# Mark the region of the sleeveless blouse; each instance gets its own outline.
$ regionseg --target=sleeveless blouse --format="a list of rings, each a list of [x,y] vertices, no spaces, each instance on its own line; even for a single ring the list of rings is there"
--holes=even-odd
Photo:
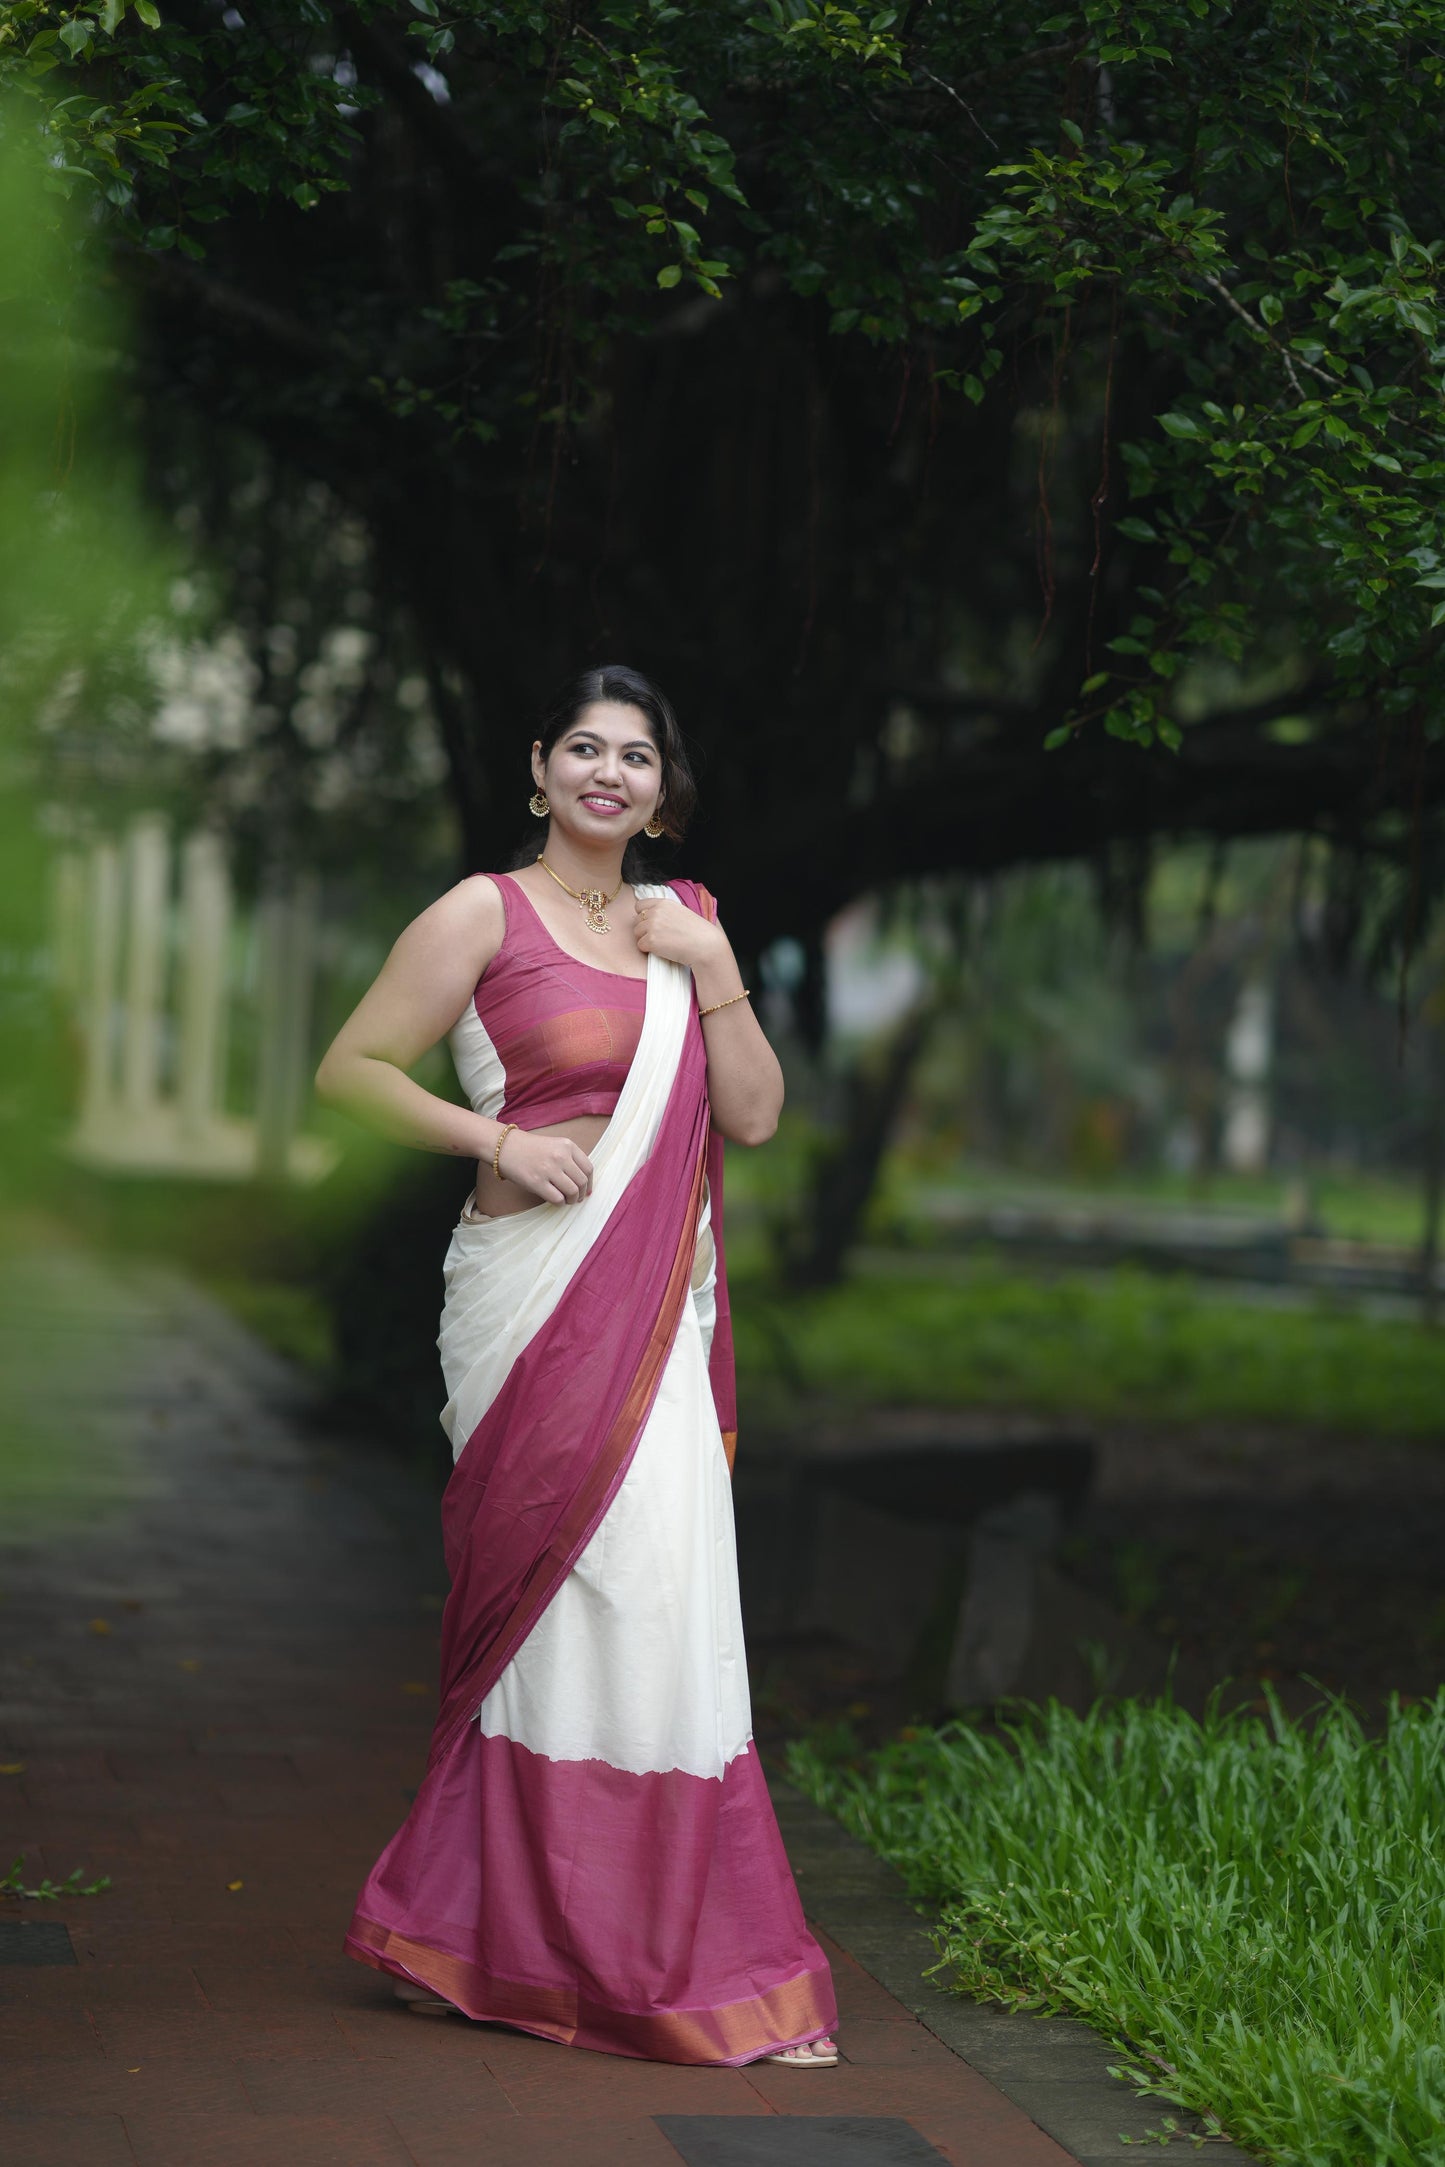
[[[581,963],[555,942],[523,889],[509,875],[493,875],[504,906],[505,928],[502,942],[448,1038],[457,1074],[475,1112],[530,1128],[586,1115],[612,1115],[640,1039],[646,1000],[646,981]]]

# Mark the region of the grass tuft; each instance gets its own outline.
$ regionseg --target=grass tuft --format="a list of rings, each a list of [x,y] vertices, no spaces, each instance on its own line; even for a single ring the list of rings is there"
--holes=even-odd
[[[815,1744],[795,1745],[789,1760],[794,1780],[899,1869],[915,1896],[937,1907],[942,1973],[963,1993],[1086,2018],[1118,2046],[1141,2090],[1217,2120],[1237,2143],[1287,2167],[1445,2167],[1445,1688],[1432,1702],[1391,1708],[1384,1734],[1369,1738],[1347,1706],[1331,1700],[1304,1722],[1290,1721],[1270,1695],[1267,1715],[1212,1708],[1201,1722],[1170,1702],[1101,1703],[1082,1717],[1057,1706],[1019,1709],[994,1733],[960,1722],[907,1734],[858,1765],[839,1764]]]
[[[9,1897],[37,1901],[57,1901],[69,1896],[93,1896],[108,1892],[112,1886],[111,1876],[105,1875],[86,1883],[83,1869],[76,1868],[60,1883],[44,1876],[33,1885],[26,1882],[23,1856],[15,1861],[7,1875],[0,1882],[0,1899]]]

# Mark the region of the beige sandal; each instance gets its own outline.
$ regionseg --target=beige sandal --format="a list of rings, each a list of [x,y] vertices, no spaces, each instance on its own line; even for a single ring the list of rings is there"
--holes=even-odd
[[[825,2067],[836,2066],[839,2060],[836,2044],[829,2038],[761,2056],[761,2060],[783,2066],[801,2067],[808,2066]],[[822,2053],[816,2052],[817,2047],[826,2047],[832,2051]]]

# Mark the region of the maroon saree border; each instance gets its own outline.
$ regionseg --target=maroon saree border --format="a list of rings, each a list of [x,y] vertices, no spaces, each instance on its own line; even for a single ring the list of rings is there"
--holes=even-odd
[[[723,1219],[724,1137],[714,1128],[710,1128],[706,1149],[711,1231],[716,1255],[715,1318],[709,1362],[709,1377],[730,1472],[733,1468],[737,1437],[737,1417],[734,1349],[726,1265]],[[711,923],[718,922],[717,900],[701,883],[680,880],[672,884],[687,902]]]
[[[349,1953],[380,1971],[428,1986],[476,2022],[499,2022],[563,2044],[590,2046],[636,2058],[687,2064],[736,2065],[826,2036],[836,2022],[828,1974],[808,1969],[756,1995],[718,2008],[626,2012],[569,1991],[501,1978],[459,1957],[396,1933],[358,1912],[346,1938]]]
[[[688,1293],[696,1242],[706,1158],[705,1148],[695,1151],[687,1204],[659,1310],[634,1377],[598,1451],[547,1542],[530,1567],[513,1607],[495,1636],[444,1690],[430,1755],[431,1762],[441,1757],[479,1708],[488,1691],[526,1639],[596,1531],[625,1475],[655,1398]]]
[[[522,1351],[496,1397],[459,1455],[442,1502],[444,1544],[452,1586],[443,1616],[441,1701],[428,1766],[443,1758],[542,1615],[599,1525],[624,1478],[658,1389],[690,1286],[704,1183],[712,1174],[712,1208],[721,1216],[721,1140],[712,1127],[707,1091],[707,1054],[693,994],[674,1080],[652,1150],[631,1178],[596,1242],[545,1324]],[[574,1372],[599,1352],[613,1363],[583,1403],[578,1400]],[[678,882],[679,899],[709,917],[712,899],[690,882]],[[656,1232],[670,1223],[676,1231],[665,1269]],[[725,1283],[718,1253],[719,1316],[726,1317]]]

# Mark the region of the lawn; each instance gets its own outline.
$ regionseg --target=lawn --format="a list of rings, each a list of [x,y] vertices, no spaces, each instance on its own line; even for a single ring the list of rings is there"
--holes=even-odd
[[[803,1296],[752,1273],[735,1280],[733,1293],[741,1401],[749,1419],[780,1427],[834,1405],[1009,1406],[1072,1419],[1186,1420],[1213,1418],[1321,1425],[1366,1435],[1435,1438],[1445,1435],[1445,1331],[1428,1333],[1412,1322],[1370,1319],[1325,1302],[1298,1309],[1253,1305],[1218,1288],[1129,1268],[1046,1277],[980,1259],[937,1274],[862,1274],[838,1288]],[[210,1291],[279,1352],[324,1376],[331,1361],[331,1321],[323,1297],[308,1287],[256,1274],[207,1271],[200,1275]]]
[[[863,1276],[815,1295],[782,1292],[759,1277],[746,1277],[733,1287],[742,1402],[774,1420],[821,1402],[1009,1406],[1080,1419],[1237,1419],[1319,1424],[1370,1434],[1435,1437],[1445,1434],[1445,1332],[1426,1332],[1413,1322],[1366,1318],[1329,1302],[1293,1309],[1228,1298],[1212,1285],[1205,1299],[1180,1277],[1155,1277],[1135,1268],[1045,1277],[984,1260],[938,1276]]]
[[[992,1204],[1015,1203],[1126,1210],[1135,1206],[1177,1209],[1184,1214],[1247,1214],[1278,1222],[1291,1220],[1303,1193],[1319,1230],[1333,1237],[1411,1247],[1421,1240],[1424,1207],[1418,1186],[1395,1175],[1362,1170],[1312,1170],[1304,1177],[1278,1172],[1243,1174],[1220,1169],[1204,1184],[1184,1173],[1124,1171],[1111,1180],[1029,1177],[998,1166],[968,1164],[939,1178],[931,1171],[925,1180],[896,1169],[892,1182],[899,1204],[906,1209],[931,1193]]]
[[[1244,1711],[1197,1720],[1169,1703],[1102,1703],[1082,1718],[1057,1707],[1019,1711],[1000,1734],[964,1723],[907,1733],[858,1766],[803,1744],[790,1755],[793,1779],[899,1869],[914,1895],[936,1911],[944,1978],[964,1993],[1087,2018],[1119,2048],[1122,2065],[1162,2100],[1213,2116],[1232,2139],[1280,2167],[1445,2167],[1445,1756],[1445,1691],[1431,1703],[1393,1708],[1384,1734],[1368,1738],[1345,1707],[1329,1703],[1306,1725]]]
[[[1428,1334],[1411,1321],[1374,1320],[1324,1296],[1312,1307],[1287,1308],[1220,1284],[1126,1268],[1046,1274],[990,1255],[864,1255],[854,1276],[838,1288],[806,1296],[780,1288],[769,1275],[759,1198],[749,1194],[747,1154],[733,1155],[744,1175],[729,1232],[742,1404],[748,1421],[784,1427],[833,1403],[1013,1407],[1073,1420],[1217,1418],[1327,1425],[1363,1435],[1438,1437],[1445,1431],[1445,1331]],[[102,1184],[85,1205],[87,1232],[116,1255],[170,1254],[280,1352],[324,1377],[333,1364],[333,1325],[322,1284],[327,1264],[354,1235],[355,1183],[347,1181],[352,1217],[337,1227],[340,1201],[158,1184]],[[427,1327],[416,1337],[417,1376],[440,1381]],[[438,1256],[407,1261],[440,1282]]]
[[[1424,1225],[1420,1184],[1396,1172],[1375,1169],[1314,1167],[1246,1174],[1220,1168],[1205,1181],[1186,1173],[1125,1167],[1109,1178],[1030,1170],[986,1160],[960,1159],[940,1165],[916,1149],[900,1149],[889,1154],[869,1220],[877,1232],[903,1224],[917,1241],[926,1239],[933,1222],[929,1200],[1124,1211],[1140,1206],[1195,1215],[1248,1215],[1277,1225],[1292,1221],[1304,1198],[1320,1231],[1334,1237],[1412,1247],[1419,1243]],[[728,1207],[751,1234],[780,1196],[791,1196],[806,1177],[810,1131],[805,1121],[785,1115],[778,1136],[761,1152],[732,1149],[727,1158]]]

